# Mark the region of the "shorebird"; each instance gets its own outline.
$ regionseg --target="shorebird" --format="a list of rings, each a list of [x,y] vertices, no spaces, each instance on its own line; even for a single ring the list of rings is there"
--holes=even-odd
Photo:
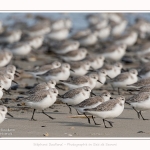
[[[33,112],[31,119],[32,120],[37,121],[34,118],[34,114],[37,108],[37,110],[42,110],[42,113],[49,117],[51,119],[56,119],[54,118],[53,118],[44,112],[45,109],[48,108],[54,104],[56,100],[58,93],[57,89],[53,88],[51,88],[47,90],[42,90],[30,95],[28,95],[28,97],[18,99],[25,103],[25,105],[26,105],[34,109]]]
[[[51,45],[53,46],[49,45],[51,46],[51,51],[53,51],[55,53],[60,54],[64,54],[78,49],[80,45],[81,44],[77,41],[73,40],[68,40],[63,42],[56,44],[58,43]]]
[[[70,62],[71,69],[74,71],[71,71],[71,76],[82,76],[86,74],[87,74],[90,69],[91,66],[89,61],[80,61],[76,62]]]
[[[44,23],[38,23],[32,26],[30,26],[25,29],[24,28],[24,33],[31,37],[44,36],[42,35],[48,34],[51,30],[50,26],[48,25],[50,24]]]
[[[109,100],[111,98],[111,94],[107,91],[106,91],[101,94],[102,95],[91,97],[86,99],[80,103],[76,105],[73,106],[76,110],[82,114],[84,114],[88,119],[89,124],[90,124],[90,120],[87,116],[86,113],[87,115],[86,111],[83,110],[87,109],[91,109],[96,107],[102,103]],[[96,123],[93,116],[92,115],[93,122],[94,120],[95,125],[100,125]]]
[[[105,81],[106,81],[106,77],[109,76],[107,75],[107,71],[105,69],[101,69],[100,71],[97,72],[98,75],[98,80],[101,81],[96,83],[96,86],[94,87],[94,89],[100,89],[105,84]],[[110,78],[110,77],[109,77]],[[101,82],[101,83],[100,83]]]
[[[7,108],[5,106],[1,105],[0,106],[0,125],[5,119],[5,117],[7,113]]]
[[[150,78],[150,66],[145,66],[143,67],[142,67],[138,74],[139,74],[140,77],[144,79],[146,79]]]
[[[65,28],[63,29],[57,30],[51,31],[51,32],[47,34],[47,37],[52,40],[60,41],[65,40],[68,38],[69,34],[69,30]]]
[[[132,68],[129,72],[125,72],[120,74],[116,77],[113,79],[111,84],[113,88],[116,88],[117,86],[118,90],[119,95],[120,94],[119,89],[120,88],[127,88],[128,86],[129,85],[137,82],[138,80],[138,76],[137,78],[138,73],[137,70],[133,69]]]
[[[121,60],[123,57],[125,55],[127,46],[124,44],[121,44],[117,45],[113,45],[108,48],[107,48],[104,50],[99,52],[103,52],[100,54],[106,58],[104,59],[107,59],[117,61]]]
[[[72,106],[76,105],[80,103],[84,100],[90,97],[91,89],[91,88],[87,86],[84,86],[82,87],[70,90],[63,95],[62,96],[61,94],[59,99],[68,106],[70,110],[69,113],[72,113],[70,105],[71,106]]]
[[[110,22],[111,28],[111,33],[113,36],[117,36],[122,34],[124,32],[127,25],[127,20],[123,19],[125,20],[121,20],[123,21],[117,23],[113,21]]]
[[[0,34],[0,43],[5,44],[3,43],[9,44],[13,44],[11,43],[18,42],[20,40],[22,33],[22,31],[20,30],[14,30],[10,31],[6,31]]]
[[[125,97],[124,96],[120,96],[112,100],[104,102],[96,107],[94,108],[88,109],[84,109],[85,113],[91,114],[91,115],[99,117],[103,119],[103,121],[105,128],[111,128],[109,127],[107,127],[105,123],[106,122],[107,122],[111,125],[109,126],[113,127],[112,123],[114,123],[105,119],[115,118],[117,117],[123,112],[124,108]]]
[[[61,80],[67,80],[69,78],[70,74],[70,70],[72,70],[70,67],[70,65],[66,63],[63,63],[60,67],[53,69],[50,70],[43,74],[35,76],[38,77],[36,78],[47,80],[45,81],[51,80],[55,80],[57,83]]]
[[[69,78],[69,79],[65,81],[61,81],[61,83],[67,86],[71,89],[74,89],[85,86],[89,86],[92,90],[96,85],[97,81],[100,82],[98,79],[98,75],[95,73],[91,73],[91,74],[84,76],[80,76]]]
[[[23,40],[22,42],[30,43],[29,44],[33,49],[37,49],[41,47],[43,43],[44,39],[44,37],[42,36],[38,36],[36,37],[28,37],[24,39]]]
[[[13,44],[8,46],[8,48],[13,54],[17,55],[26,56],[27,55],[31,52],[32,48],[29,43],[25,42],[18,42]]]
[[[114,78],[120,74],[122,69],[123,69],[123,65],[120,63],[116,63],[112,65],[110,64],[103,64],[105,65],[101,68],[104,69],[107,71],[107,75],[111,78],[113,79]]]
[[[80,48],[78,49],[73,51],[67,52],[69,53],[61,54],[60,57],[61,59],[67,62],[72,61],[78,61],[82,60],[86,57],[87,53],[87,50],[84,48]]]
[[[139,119],[140,119],[140,115],[141,116],[143,120],[148,120],[150,119],[145,119],[142,115],[142,111],[145,111],[150,109],[150,92],[141,92],[137,94],[128,99],[127,99],[125,103],[126,103],[132,106],[132,107],[137,113]]]
[[[124,44],[128,46],[133,46],[136,42],[138,37],[138,33],[136,31],[132,31],[130,32],[125,34],[120,36],[121,37],[116,37],[118,38],[114,39],[116,44]]]
[[[28,94],[33,94],[39,91],[43,90],[47,90],[51,88],[55,88],[56,84],[56,81],[54,80],[49,80],[51,81],[43,82],[38,84],[30,90],[25,93]]]
[[[34,69],[30,70],[24,70],[27,72],[31,74],[36,78],[37,75],[41,75],[46,73],[47,72],[52,69],[59,68],[61,65],[62,64],[58,61],[54,61],[49,64],[38,67],[38,66],[33,70]]]
[[[89,61],[92,68],[96,70],[97,69],[99,69],[104,65],[105,57],[104,57],[101,55],[91,55],[93,56],[88,56],[84,59],[88,61]]]
[[[147,79],[142,79],[132,84],[130,84],[126,85],[130,88],[138,89],[143,87],[148,86],[150,85],[150,79],[149,78]]]
[[[12,52],[7,49],[2,49],[4,50],[0,50],[0,67],[3,67],[7,65],[11,60],[13,56]]]

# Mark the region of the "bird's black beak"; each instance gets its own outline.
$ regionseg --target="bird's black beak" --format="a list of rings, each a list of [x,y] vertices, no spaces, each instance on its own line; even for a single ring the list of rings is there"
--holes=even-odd
[[[95,97],[97,95],[91,91],[91,95],[92,93]]]
[[[61,96],[62,95],[58,94],[58,97],[61,98]]]
[[[16,77],[20,77],[16,74],[15,75]]]
[[[143,78],[139,75],[136,75],[140,78]]]
[[[19,74],[21,73],[17,71],[16,71],[15,72]]]
[[[14,81],[14,83],[18,84],[16,81],[12,80],[13,83]]]
[[[113,99],[111,96],[110,99]]]
[[[76,72],[72,69],[69,69],[73,72]]]
[[[100,83],[103,84],[100,80],[96,80]]]
[[[125,70],[123,67],[121,70],[121,72],[127,72],[129,70]]]
[[[107,75],[108,78],[111,79],[112,79],[112,78]]]

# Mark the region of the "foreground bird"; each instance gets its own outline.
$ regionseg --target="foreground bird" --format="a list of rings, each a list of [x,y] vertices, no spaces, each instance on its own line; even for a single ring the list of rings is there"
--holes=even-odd
[[[141,116],[143,120],[148,120],[150,119],[145,119],[142,115],[142,111],[145,111],[150,109],[150,92],[141,92],[137,94],[126,100],[126,103],[132,106],[132,107],[137,113],[139,119],[140,119],[140,115]]]
[[[29,96],[24,98],[20,98],[20,100],[24,102],[25,104],[26,105],[34,109],[33,112],[33,114],[31,120],[37,121],[34,118],[34,114],[36,109],[41,110],[43,111],[41,112],[50,118],[51,119],[55,119],[45,113],[44,110],[44,109],[48,108],[54,104],[56,100],[58,94],[58,90],[54,88],[50,88],[49,90],[42,90],[30,95]]]
[[[107,127],[105,123],[106,122],[108,122],[110,126],[113,127],[112,123],[114,123],[105,119],[117,118],[115,117],[117,117],[123,112],[124,108],[125,97],[124,96],[120,96],[112,100],[108,101],[105,102],[101,104],[94,108],[90,109],[85,109],[85,112],[91,114],[91,115],[99,117],[103,119],[103,121],[105,128],[111,128],[109,127]]]

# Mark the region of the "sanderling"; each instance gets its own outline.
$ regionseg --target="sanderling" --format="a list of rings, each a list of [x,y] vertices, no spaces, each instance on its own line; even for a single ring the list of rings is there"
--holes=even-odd
[[[100,87],[102,87],[105,84],[106,78],[108,75],[107,75],[107,71],[105,69],[101,69],[100,71],[97,72],[98,75],[98,79],[100,82],[97,82],[95,87],[94,87],[94,89],[100,89]],[[101,83],[100,83],[101,82]]]
[[[140,46],[138,50],[136,51],[136,55],[140,57],[144,55],[147,56],[144,54],[150,53],[150,43],[149,42],[145,43],[145,44]]]
[[[44,39],[44,37],[43,36],[40,36],[36,37],[28,37],[24,39],[23,38],[23,42],[25,42],[29,43],[29,44],[33,49],[37,49],[42,46]]]
[[[45,113],[44,110],[44,109],[48,108],[54,104],[57,98],[58,92],[58,90],[56,89],[51,89],[53,88],[46,90],[42,90],[30,95],[28,95],[28,97],[18,99],[25,103],[25,105],[26,105],[34,109],[33,112],[33,114],[31,120],[37,121],[34,118],[34,114],[36,109],[41,110],[43,111],[41,112],[50,118],[53,119],[55,119]]]
[[[116,63],[113,65],[107,64],[103,64],[105,65],[101,68],[104,69],[107,71],[107,75],[111,78],[114,78],[120,74],[122,69],[123,69],[123,65],[120,63]]]
[[[91,90],[90,87],[86,86],[84,86],[79,88],[73,89],[67,92],[63,95],[61,95],[59,99],[68,106],[70,110],[69,113],[71,113],[71,110],[70,105],[72,106],[76,105],[80,103],[84,100],[90,97]]]
[[[67,39],[69,35],[69,30],[65,28],[63,29],[52,31],[48,34],[47,35],[48,38],[53,40],[60,41]]]
[[[90,14],[86,16],[86,18],[90,25],[98,25],[99,28],[102,28],[108,25],[108,20],[100,17],[98,14]]]
[[[49,70],[57,68],[61,66],[61,63],[59,61],[55,61],[47,65],[42,65],[44,66],[37,67],[33,70],[24,70],[27,72],[31,74],[35,77],[38,75],[41,75],[49,71]]]
[[[90,65],[91,66],[89,61],[79,61],[81,62],[77,61],[79,62],[70,62],[71,69],[74,71],[71,71],[71,76],[82,76],[86,74],[87,74],[90,69]]]
[[[36,24],[32,26],[31,26],[24,30],[24,33],[31,37],[43,36],[44,35],[50,32],[51,30],[50,26],[46,23],[39,23],[37,24]]]
[[[91,73],[91,74],[84,76],[80,76],[69,78],[69,79],[65,81],[61,81],[61,83],[67,86],[71,89],[74,89],[85,86],[89,86],[92,90],[96,85],[97,81],[100,82],[98,79],[98,75],[95,73]]]
[[[97,69],[101,68],[103,66],[105,58],[101,55],[93,56],[94,55],[90,56],[89,56],[84,59],[88,61],[89,61],[92,68],[96,70]]]
[[[150,30],[150,23],[146,20],[143,18],[138,18],[135,20],[136,22],[132,27],[137,30],[140,37],[141,38],[146,38],[147,34],[149,34]]]
[[[80,45],[78,41],[68,40],[66,41],[65,41],[61,43],[56,45],[57,44],[53,45],[52,46],[51,50],[55,53],[59,54],[63,54],[67,53],[71,51],[77,50],[78,49]]]
[[[113,79],[111,84],[113,87],[113,88],[117,87],[118,88],[118,92],[120,95],[119,91],[119,88],[127,88],[128,86],[129,85],[137,82],[138,80],[138,76],[137,78],[138,73],[137,70],[133,69],[132,68],[129,72],[125,72],[120,74],[116,77]]]
[[[117,23],[112,21],[110,22],[111,28],[111,33],[113,36],[117,36],[120,35],[124,32],[127,25],[127,20],[122,20],[121,22]]]
[[[11,86],[13,76],[12,78],[12,75],[8,74],[0,74],[0,82],[2,83],[5,90],[9,90]]]
[[[63,60],[68,62],[69,61],[78,61],[82,60],[86,57],[87,53],[87,50],[84,48],[80,48],[78,49],[73,51],[67,52],[69,53],[61,54],[60,56],[62,60],[63,58]]]
[[[69,78],[70,74],[70,70],[72,70],[70,67],[70,65],[66,63],[63,63],[60,67],[53,69],[50,70],[43,74],[35,76],[38,78],[46,80],[46,81],[51,80],[56,80],[54,81],[59,82],[59,80],[67,80]]]
[[[134,45],[137,40],[138,36],[138,33],[134,31],[132,31],[129,33],[116,38],[115,41],[116,44],[124,44],[128,46],[130,46]]]
[[[4,73],[9,74],[12,76],[12,80],[14,80],[14,76],[16,72],[16,67],[13,65],[9,65],[6,67],[0,68],[0,74],[6,74]]]
[[[127,46],[124,44],[120,44],[118,45],[113,45],[110,47],[104,50],[101,54],[103,56],[107,59],[108,59],[112,60],[117,61],[121,60],[124,55],[125,55]]]
[[[103,19],[101,20],[100,20],[96,23],[93,24],[92,22],[92,24],[90,23],[89,27],[93,30],[105,29],[103,28],[108,27],[108,20],[107,19]]]
[[[103,121],[105,128],[108,128],[105,123],[106,122],[108,122],[109,123],[111,127],[113,127],[112,123],[114,123],[105,119],[115,118],[117,117],[123,112],[124,108],[125,97],[124,96],[120,96],[112,100],[104,102],[96,107],[94,108],[88,109],[84,109],[85,112],[91,114],[91,115],[99,117],[103,119]]]
[[[11,45],[8,46],[8,47],[13,54],[18,55],[24,56],[29,54],[31,52],[32,48],[29,43],[25,42],[18,42],[16,43],[15,43]]]
[[[141,88],[145,86],[149,86],[150,84],[150,79],[149,78],[147,79],[142,79],[138,81],[133,84],[128,84],[129,89],[130,88],[132,88],[136,89]]]
[[[146,66],[142,67],[142,69],[138,72],[140,73],[138,73],[141,78],[145,79],[150,78],[150,66]]]
[[[11,31],[6,31],[1,34],[0,35],[0,43],[6,43],[10,44],[16,42],[20,40],[22,33],[22,31],[20,30],[15,30]]]
[[[104,27],[99,29],[93,30],[95,31],[98,38],[98,39],[103,40],[107,39],[109,36],[111,31],[111,27],[109,26]]]
[[[1,105],[0,106],[0,125],[5,119],[5,117],[7,113],[7,108],[5,106]]]
[[[150,85],[146,86],[139,88],[139,92],[150,92]]]
[[[3,49],[5,50],[1,50],[0,53],[0,67],[3,67],[7,65],[11,60],[13,56],[12,52],[7,49]]]
[[[143,117],[141,112],[147,110],[149,110],[150,108],[150,93],[148,92],[141,92],[139,93],[128,99],[127,99],[125,103],[126,103],[132,106],[132,107],[137,113],[139,119],[140,119],[140,115],[141,116],[143,120],[149,120],[147,119],[146,119]]]
[[[52,31],[56,30],[60,30],[64,28],[65,28],[64,20],[63,19],[59,19],[57,20],[51,21],[51,30],[54,30]]]
[[[25,93],[28,94],[33,94],[39,91],[43,90],[47,90],[51,88],[55,88],[56,82],[55,80],[51,80],[49,81],[40,83],[34,87],[30,90]]]
[[[102,103],[109,100],[111,96],[112,95],[108,92],[107,91],[103,92],[100,96],[89,97],[91,98],[86,99],[80,103],[76,105],[73,106],[76,110],[82,114],[84,114],[88,119],[89,124],[90,123],[90,119],[87,117],[85,110],[84,112],[84,109],[91,109],[96,107]],[[95,125],[98,125],[95,121],[92,115],[93,122],[94,120]]]
[[[97,33],[96,32],[92,33],[77,40],[79,41],[81,46],[91,46],[95,44],[96,44],[97,40],[98,41],[97,37]]]
[[[86,28],[88,29],[81,30],[75,33],[72,37],[73,39],[77,40],[83,37],[87,36],[92,33],[90,29]]]

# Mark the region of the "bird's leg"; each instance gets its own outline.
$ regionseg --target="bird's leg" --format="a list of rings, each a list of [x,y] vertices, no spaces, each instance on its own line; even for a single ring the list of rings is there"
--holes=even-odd
[[[92,118],[95,125],[100,125],[102,124],[97,124],[94,119],[93,115],[92,114]]]
[[[113,126],[112,124],[113,122],[106,120],[104,121],[107,121],[110,125],[112,128]]]
[[[66,104],[69,108],[69,113],[72,114],[72,110],[70,106],[66,103]]]
[[[51,119],[56,119],[52,117],[45,113],[43,109],[42,112],[42,113],[49,117]]]
[[[139,113],[141,116],[143,120],[148,120],[150,119],[145,119],[142,115],[141,110]]]
[[[78,115],[82,115],[78,112],[78,110],[75,109]]]
[[[118,86],[118,95],[120,95],[120,88]]]
[[[7,111],[7,115],[8,115],[13,118],[13,116],[9,113]]]
[[[33,112],[31,119],[32,122],[32,120],[36,121],[34,118],[34,114],[36,109],[34,109]]]
[[[140,118],[140,112],[139,112],[133,107],[132,107],[137,113],[139,120]]]
[[[88,118],[88,116],[84,113],[83,113],[86,117],[88,120],[89,125],[90,123],[90,118]]]
[[[107,121],[107,120],[103,119],[103,121],[105,128],[111,128],[112,127],[112,122]],[[111,127],[107,127],[105,123],[106,120],[110,125],[111,125]]]

